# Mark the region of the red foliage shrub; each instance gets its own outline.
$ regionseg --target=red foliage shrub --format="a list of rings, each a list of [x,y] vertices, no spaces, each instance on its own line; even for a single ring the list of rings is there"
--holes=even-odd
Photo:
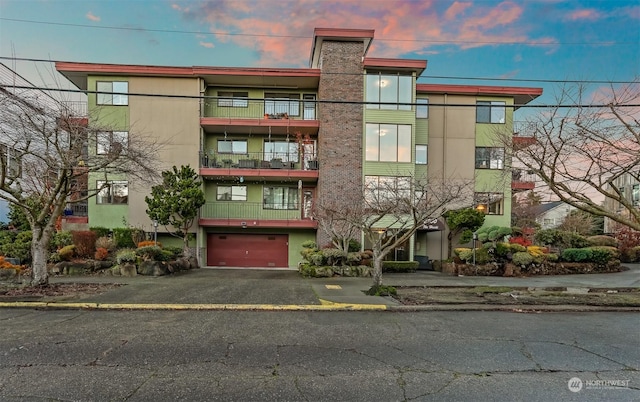
[[[72,235],[73,243],[76,246],[75,249],[77,256],[83,258],[90,258],[94,256],[95,247],[96,239],[96,233],[92,231],[71,231]]]
[[[138,243],[137,247],[139,248],[151,246],[155,246],[162,247],[161,243],[159,242],[155,242],[152,240],[148,240],[150,241],[142,241]]]
[[[100,247],[96,249],[95,255],[95,259],[100,261],[105,260],[108,254],[108,250],[106,248]]]
[[[528,247],[532,245],[532,242],[528,239],[524,237],[520,236],[517,236],[509,238],[509,243],[512,243],[519,244],[525,247]]]
[[[626,227],[621,227],[616,230],[613,236],[615,238],[618,240],[618,247],[620,251],[621,255],[621,260],[625,262],[634,262],[638,257],[634,248],[635,247],[640,246],[640,232],[634,230],[630,228],[625,226]]]

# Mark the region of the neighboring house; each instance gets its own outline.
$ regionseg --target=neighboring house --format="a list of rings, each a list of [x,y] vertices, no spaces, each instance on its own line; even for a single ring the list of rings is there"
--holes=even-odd
[[[627,173],[617,178],[613,183],[620,191],[622,196],[631,203],[633,207],[640,208],[640,174],[636,172],[635,174]],[[605,198],[604,205],[607,210],[614,211],[619,215],[630,216],[629,210],[621,205],[619,202],[610,198]],[[619,224],[607,217],[604,218],[604,233],[614,233]]]
[[[193,229],[200,258],[208,266],[265,267],[296,267],[303,241],[313,240],[325,246],[329,239],[318,230],[311,211],[319,200],[346,203],[341,196],[348,191],[361,192],[365,183],[392,179],[397,166],[432,177],[455,175],[475,180],[477,207],[487,213],[486,225],[510,226],[512,191],[531,189],[534,183],[504,181],[505,151],[496,139],[496,129],[513,134],[513,111],[542,94],[539,88],[450,85],[416,83],[428,63],[424,60],[368,58],[367,53],[375,34],[373,30],[341,29],[315,29],[309,68],[176,67],[58,62],[55,67],[80,89],[89,91],[88,104],[90,119],[111,123],[113,131],[107,134],[127,138],[141,132],[167,144],[159,157],[161,170],[180,165],[198,166],[207,200]],[[111,178],[111,191],[89,201],[89,226],[116,227],[125,223],[152,231],[152,224],[146,215],[144,197],[150,193],[150,184],[132,186],[125,177]],[[396,259],[446,258],[446,236],[440,224],[427,225],[393,255]],[[89,152],[103,153],[98,135]],[[140,96],[136,94],[155,94],[164,96]]]
[[[534,213],[536,222],[540,225],[540,229],[552,229],[557,227],[564,222],[565,218],[576,208],[561,201],[552,202],[541,204],[534,207]]]

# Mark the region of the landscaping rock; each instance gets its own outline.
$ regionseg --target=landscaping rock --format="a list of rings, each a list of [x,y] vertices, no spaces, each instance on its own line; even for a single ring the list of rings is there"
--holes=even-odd
[[[122,276],[126,276],[130,277],[138,275],[137,274],[137,272],[136,265],[132,263],[126,263],[121,265],[120,266],[120,273]]]
[[[170,271],[167,263],[159,261],[142,261],[138,267],[138,272],[140,275],[153,276],[160,276],[167,275]]]
[[[4,268],[0,269],[0,279],[3,280],[11,279],[17,276],[18,275],[18,271],[16,269],[12,268]]]

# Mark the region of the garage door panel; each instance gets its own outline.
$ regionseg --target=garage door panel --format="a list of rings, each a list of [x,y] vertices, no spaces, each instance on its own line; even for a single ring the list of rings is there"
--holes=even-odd
[[[207,265],[212,266],[251,267],[288,267],[288,235],[284,234],[273,235],[259,234],[209,234],[207,244]]]

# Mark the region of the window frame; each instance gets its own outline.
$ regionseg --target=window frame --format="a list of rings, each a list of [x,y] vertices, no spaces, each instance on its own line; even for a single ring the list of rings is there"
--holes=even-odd
[[[216,201],[235,202],[247,202],[247,185],[218,185],[216,189]],[[227,188],[230,190],[228,193],[224,193],[229,195],[229,197],[220,197],[224,194],[220,192],[222,188]],[[235,193],[234,189],[239,191],[236,192]]]
[[[263,186],[263,209],[268,210],[299,210],[300,206],[299,194],[299,190],[297,187],[287,186]],[[276,197],[279,195],[271,193],[282,190],[280,202],[267,203],[268,197]],[[295,198],[292,204],[290,197]]]
[[[369,206],[384,205],[388,202],[396,203],[398,198],[399,197],[410,197],[412,189],[410,177],[405,176],[366,175],[364,178],[365,201]]]
[[[128,86],[128,81],[96,81],[96,105],[111,106],[128,106],[128,95],[129,91]],[[116,88],[116,86],[124,86],[123,90]],[[108,88],[104,86],[108,84]]]
[[[96,188],[100,188],[104,186],[96,195],[96,204],[101,205],[128,205],[128,181],[124,180],[96,180]],[[121,187],[126,190],[126,194],[123,196],[124,202],[115,202],[115,191],[111,190],[115,187]],[[103,201],[106,197],[108,201]],[[102,193],[106,191],[106,195]],[[105,187],[105,182],[107,184]]]
[[[428,145],[424,144],[416,144],[415,147],[415,164],[418,165],[427,165],[428,163]],[[424,159],[419,159],[419,155],[424,155]],[[420,149],[421,147],[420,152],[419,151],[419,147]],[[424,149],[422,152],[422,148]]]
[[[427,98],[417,98],[416,101],[416,119],[428,119],[429,117],[429,99]]]
[[[301,93],[276,93],[270,92],[264,94],[264,113],[269,115],[286,114],[289,116],[296,117],[300,116],[300,105]]]
[[[269,140],[265,140],[263,146],[264,160],[269,161],[273,159],[280,159],[284,162],[290,162],[299,163],[299,151],[298,144],[295,142],[283,140],[277,140],[273,141]],[[274,148],[278,145],[287,147],[287,151],[280,151]],[[275,147],[271,150],[266,149],[271,146]]]
[[[501,147],[491,147],[477,146],[475,149],[475,169],[490,170],[503,170],[505,161],[505,149]]]
[[[97,131],[96,134],[96,155],[108,155],[111,151],[111,146],[117,143],[121,145],[123,150],[128,148],[129,131]],[[108,136],[105,141],[104,136]]]
[[[504,193],[486,192],[476,192],[474,195],[474,204],[476,209],[482,212],[486,215],[504,215],[504,204],[505,200],[504,197]]]
[[[378,72],[371,72],[366,74],[365,82],[366,94],[365,100],[367,109],[390,110],[412,110],[413,90],[413,76],[399,73],[393,74]],[[395,88],[395,94],[391,90]]]
[[[218,139],[216,145],[217,153],[224,155],[248,155],[248,140],[224,139]],[[231,151],[220,151],[220,144],[224,143],[231,143]],[[235,146],[236,142],[238,144],[244,144],[244,149],[240,149],[236,151]]]
[[[506,101],[500,101],[478,100],[476,103],[476,123],[485,124],[506,124]]]
[[[412,154],[411,156],[413,138],[412,127],[413,126],[406,124],[366,123],[365,128],[365,161],[370,162],[412,163]],[[395,149],[395,157],[391,158],[386,156],[388,151],[390,155]],[[405,153],[400,151],[406,147]]]
[[[222,91],[218,91],[217,107],[222,107],[245,108],[248,108],[249,93],[247,92]]]

